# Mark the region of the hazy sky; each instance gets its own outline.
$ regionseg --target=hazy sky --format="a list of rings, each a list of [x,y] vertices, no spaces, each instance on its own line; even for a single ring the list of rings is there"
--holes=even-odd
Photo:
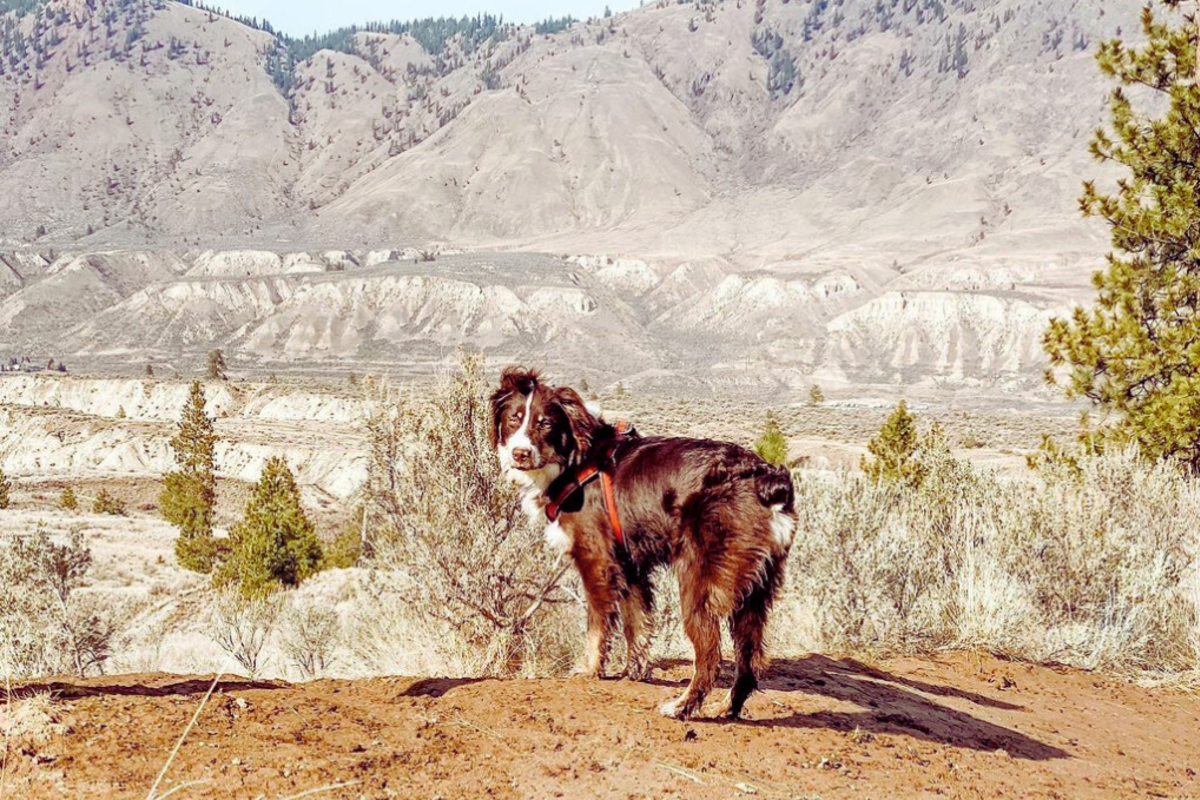
[[[404,0],[400,2],[387,2],[383,0],[341,0],[337,2],[321,2],[313,0],[218,0],[207,3],[236,14],[267,19],[278,29],[292,35],[302,35],[370,21],[403,20],[427,17],[473,15],[480,12],[502,14],[506,20],[517,22],[535,22],[551,16],[559,17],[569,14],[577,18],[601,15],[607,3],[615,12],[637,6],[637,0],[530,0]]]

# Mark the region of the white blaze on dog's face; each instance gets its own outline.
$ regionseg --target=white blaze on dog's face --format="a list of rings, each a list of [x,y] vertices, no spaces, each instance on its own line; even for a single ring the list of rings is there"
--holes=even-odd
[[[590,441],[590,434],[596,423],[577,394],[569,388],[554,388],[542,384],[536,372],[508,369],[502,375],[501,386],[492,396],[492,424],[493,440],[501,466],[508,478],[519,484],[545,489],[567,466],[581,461]]]

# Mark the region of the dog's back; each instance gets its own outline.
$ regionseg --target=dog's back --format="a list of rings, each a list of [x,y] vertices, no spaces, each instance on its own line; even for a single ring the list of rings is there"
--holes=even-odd
[[[684,626],[697,651],[696,676],[688,693],[666,712],[685,717],[696,712],[715,675],[719,660],[719,620],[728,620],[735,644],[737,675],[726,713],[736,716],[756,684],[755,673],[763,664],[763,634],[768,612],[782,581],[784,562],[796,528],[793,481],[787,468],[771,465],[753,453],[735,444],[700,439],[651,437],[632,440],[620,447],[614,457],[616,494],[626,535],[626,553],[630,576],[646,576],[655,566],[670,563],[678,576]]]

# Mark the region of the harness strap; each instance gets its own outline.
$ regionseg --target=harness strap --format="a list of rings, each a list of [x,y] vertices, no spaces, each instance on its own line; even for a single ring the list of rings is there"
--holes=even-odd
[[[605,471],[601,476],[604,501],[610,525],[618,545],[625,545],[624,536],[616,503],[613,477]]]
[[[579,468],[575,474],[567,476],[561,487],[549,497],[544,513],[551,522],[555,522],[563,512],[563,507],[590,482],[594,481],[598,476],[601,480],[602,495],[607,517],[615,539],[619,545],[625,545],[625,537],[616,500],[614,478],[610,471],[602,470],[598,464],[592,463]],[[614,426],[618,436],[625,436],[631,427],[625,422],[620,421]],[[607,458],[611,459],[611,451]]]

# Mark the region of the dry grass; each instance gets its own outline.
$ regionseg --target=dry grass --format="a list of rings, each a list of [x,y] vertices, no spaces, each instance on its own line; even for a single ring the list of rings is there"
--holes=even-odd
[[[530,525],[514,488],[502,480],[490,442],[490,423],[480,359],[464,358],[461,371],[417,398],[382,392],[368,425],[372,452],[365,527],[374,575],[361,589],[376,613],[358,632],[360,645],[383,656],[396,647],[410,647],[414,639],[422,640],[445,660],[474,674],[531,674],[562,670],[573,657],[572,636],[566,633],[579,606],[562,584],[564,565],[556,563],[542,545],[540,531]]]
[[[1150,465],[1127,453],[1085,460],[1081,473],[1052,468],[1028,479],[1014,480],[979,473],[948,459],[918,491],[873,484],[860,474],[797,474],[800,532],[792,553],[788,585],[774,629],[777,649],[921,651],[939,648],[982,648],[1016,658],[1132,674],[1182,674],[1200,669],[1200,530],[1200,487],[1167,465]]]

